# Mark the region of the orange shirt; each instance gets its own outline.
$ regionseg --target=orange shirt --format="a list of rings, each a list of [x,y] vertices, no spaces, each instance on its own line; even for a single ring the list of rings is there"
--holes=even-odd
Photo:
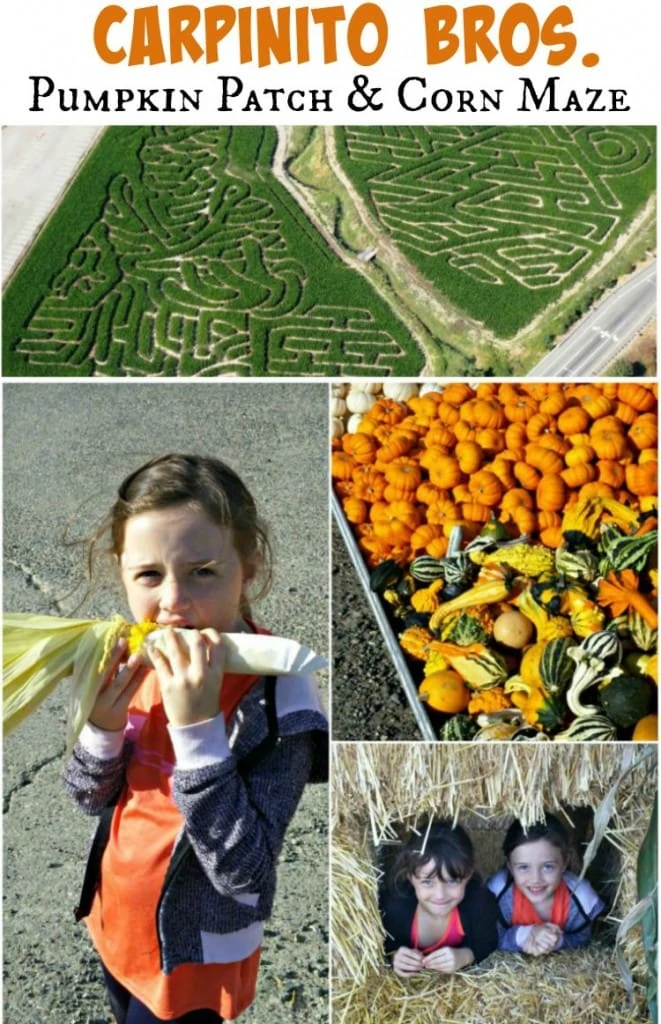
[[[161,970],[156,923],[157,906],[175,840],[185,822],[172,797],[172,778],[175,760],[155,672],[150,672],[139,687],[129,710],[127,736],[135,746],[127,770],[125,787],[114,813],[109,841],[103,856],[101,879],[87,923],[95,946],[108,971],[160,1019],[174,1019],[194,1009],[211,1008],[224,1018],[232,1019],[248,1008],[254,997],[260,952],[259,948],[245,960],[228,964],[183,964],[167,976]],[[255,682],[257,677],[225,675],[221,695],[221,706],[229,699],[234,707]]]

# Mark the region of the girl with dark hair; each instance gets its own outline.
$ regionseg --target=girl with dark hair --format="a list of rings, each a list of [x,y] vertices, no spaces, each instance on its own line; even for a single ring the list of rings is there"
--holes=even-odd
[[[517,819],[509,827],[502,845],[507,866],[488,880],[487,886],[497,899],[499,911],[499,949],[527,953],[534,956],[546,955],[559,949],[584,947],[589,942],[593,921],[606,907],[587,881],[568,870],[570,855],[569,835],[559,820],[550,813],[526,830]]]
[[[393,864],[386,888],[381,894],[381,913],[386,932],[385,951],[392,960],[393,971],[401,977],[409,977],[426,969],[450,974],[487,957],[497,946],[496,903],[475,872],[474,851],[469,837],[463,828],[448,821],[440,820],[430,823],[407,841]]]
[[[102,688],[65,769],[65,785],[74,799],[86,812],[100,816],[76,918],[85,918],[102,964],[110,1004],[118,1024],[152,1024],[162,1021],[208,1024],[237,1017],[253,1001],[264,925],[273,904],[277,860],[286,831],[308,780],[324,776],[328,727],[313,677],[235,675],[226,671],[222,633],[265,632],[251,621],[248,600],[258,578],[267,584],[270,574],[270,544],[250,493],[235,472],[216,458],[174,454],[155,458],[127,477],[106,520],[92,540],[90,558],[107,534],[133,619],[164,626],[163,645],[129,657],[124,639],[113,650]]]

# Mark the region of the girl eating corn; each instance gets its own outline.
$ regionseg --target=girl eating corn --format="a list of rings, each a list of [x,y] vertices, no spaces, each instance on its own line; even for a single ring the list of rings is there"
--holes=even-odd
[[[266,633],[250,619],[247,598],[251,584],[270,579],[270,545],[250,494],[235,472],[217,459],[175,454],[152,459],[124,480],[105,524],[133,618],[164,627],[146,653],[128,655],[125,639],[117,641],[100,692],[65,769],[65,787],[83,811],[101,816],[88,863],[77,917],[85,919],[101,960],[110,1004],[118,1024],[149,1024],[163,1020],[205,1024],[237,1017],[254,998],[263,927],[274,901],[276,863],[286,830],[308,780],[326,776],[327,724],[313,677],[259,677],[226,672],[222,633]],[[103,527],[91,543],[92,553],[106,532]]]
[[[570,854],[570,843],[567,831],[554,815],[547,813],[544,819],[525,830],[518,820],[513,821],[502,844],[507,866],[488,880],[487,885],[498,901],[499,915],[499,949],[521,952],[534,956],[542,956],[564,948],[576,948],[587,945],[591,934],[593,921],[606,907],[587,881],[567,870]]]
[[[410,839],[394,861],[386,888],[381,895],[381,914],[386,932],[385,953],[392,958],[393,971],[400,977],[409,977],[423,970],[452,973],[486,958],[497,947],[496,906],[494,899],[475,873],[474,851],[469,836],[461,826],[440,820],[429,824],[425,832]]]

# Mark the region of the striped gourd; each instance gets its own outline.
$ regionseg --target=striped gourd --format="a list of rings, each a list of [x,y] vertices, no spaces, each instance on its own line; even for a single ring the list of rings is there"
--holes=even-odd
[[[571,681],[575,667],[575,663],[567,654],[569,648],[575,645],[574,639],[567,637],[558,637],[552,639],[546,644],[539,663],[539,673],[547,692],[552,695],[557,695],[563,693]]]
[[[450,655],[449,659],[452,666],[463,678],[469,689],[476,691],[484,690],[501,685],[505,682],[508,676],[507,664],[499,654],[485,649],[480,652],[468,652],[464,655]]]
[[[428,555],[423,555],[414,559],[410,566],[409,571],[415,580],[426,583],[434,581],[438,579],[444,578],[444,568],[443,561]]]
[[[628,568],[640,573],[646,566],[650,552],[656,551],[658,540],[658,530],[652,530],[640,536],[622,534],[614,525],[604,528],[599,541],[600,547],[612,570],[618,572]]]
[[[468,715],[462,714],[455,714],[452,718],[448,719],[442,726],[439,734],[442,741],[449,741],[451,742],[471,740],[477,732],[479,727],[475,719]]]
[[[599,557],[593,552],[584,548],[573,552],[567,547],[563,545],[556,550],[555,561],[556,571],[571,580],[578,580],[589,582],[595,580],[599,572]]]
[[[566,731],[556,734],[553,738],[557,741],[567,740],[578,742],[606,742],[617,738],[617,729],[613,722],[604,715],[596,713],[579,717],[573,721]]]
[[[583,640],[580,646],[587,653],[592,656],[600,659],[605,665],[614,666],[619,664],[622,656],[622,646],[618,637],[614,632],[606,630],[602,630],[591,634]]]

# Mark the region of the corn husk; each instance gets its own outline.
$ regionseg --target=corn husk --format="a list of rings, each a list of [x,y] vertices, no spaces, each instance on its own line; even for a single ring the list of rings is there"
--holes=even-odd
[[[38,707],[63,679],[70,677],[71,681],[65,748],[69,753],[89,716],[103,681],[110,654],[117,640],[123,636],[127,637],[130,651],[136,651],[143,645],[148,656],[150,645],[160,645],[166,631],[150,623],[132,624],[118,616],[108,620],[72,619],[50,616],[15,613],[5,615],[3,622],[3,734],[7,734]],[[325,667],[325,660],[306,647],[288,639],[246,633],[223,634],[227,671],[245,674],[305,675]]]

